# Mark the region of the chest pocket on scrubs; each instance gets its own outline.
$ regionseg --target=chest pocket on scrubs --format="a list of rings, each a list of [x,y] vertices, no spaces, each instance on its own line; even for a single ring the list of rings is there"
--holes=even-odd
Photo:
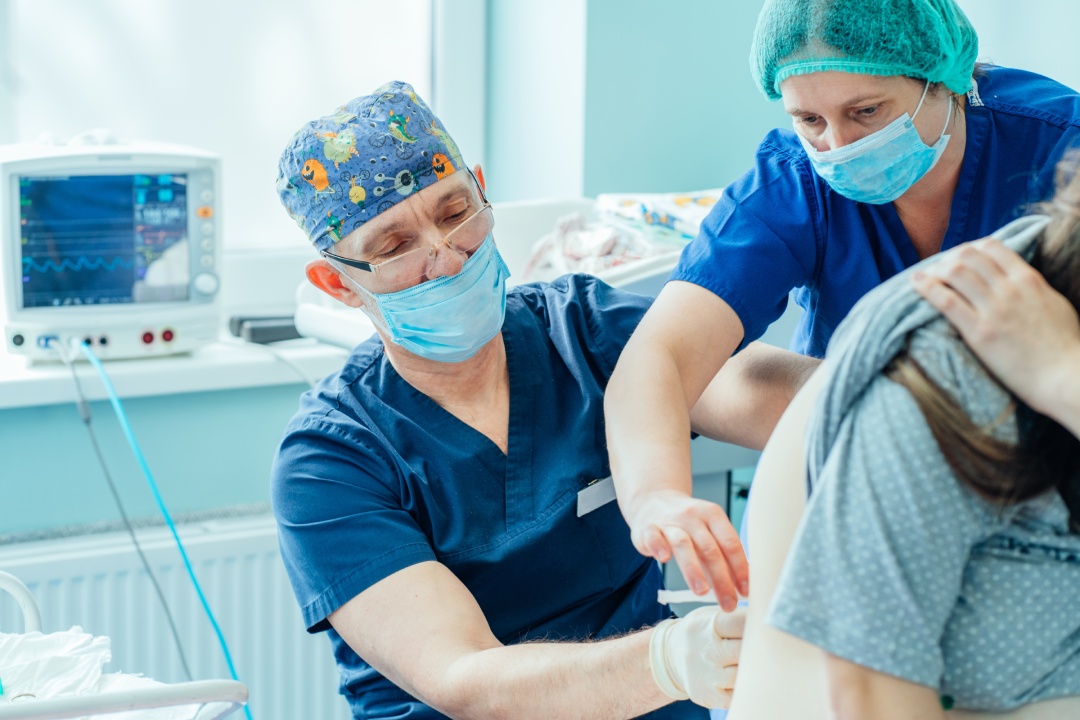
[[[601,549],[608,574],[609,590],[621,587],[640,571],[643,564],[649,561],[640,554],[633,546],[630,535],[630,530],[619,509],[617,502],[611,501],[578,518],[577,521],[585,525],[595,537]]]
[[[634,575],[634,556],[639,567],[645,559],[635,552],[629,540],[629,531],[614,501],[582,518],[576,516],[577,487],[566,491],[531,523],[508,532],[493,533],[488,543],[455,552],[438,554],[438,559],[452,571],[471,592],[485,614],[494,634],[503,642],[514,642],[540,627],[557,635],[574,635],[581,623],[577,621],[584,609],[610,593]],[[607,617],[595,619],[604,623]]]

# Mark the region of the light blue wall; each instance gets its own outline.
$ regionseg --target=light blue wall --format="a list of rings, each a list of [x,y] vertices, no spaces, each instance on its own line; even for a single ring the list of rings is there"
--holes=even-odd
[[[634,191],[679,191],[723,186],[749,168],[755,147],[769,128],[791,125],[778,103],[770,103],[758,92],[750,77],[748,58],[751,37],[761,3],[696,0],[662,3],[646,0],[553,0],[555,5],[514,0],[488,0],[488,136],[486,154],[494,200],[511,200]]]
[[[764,100],[750,79],[747,56],[760,1],[683,0],[664,4],[642,0],[554,0],[550,4],[505,0],[488,0],[489,63],[488,168],[494,199],[503,200],[616,191],[673,191],[724,185],[746,170],[760,137],[771,127],[789,125],[779,105]],[[284,426],[295,409],[301,385],[133,399],[126,406],[171,511],[186,514],[228,505],[267,502],[269,466]],[[116,520],[117,516],[74,406],[66,405],[0,411],[0,536],[57,526]],[[1042,0],[1017,12],[1014,0],[966,0],[962,1],[982,39],[982,57],[1043,72],[1074,86],[1080,86],[1080,52],[1071,37],[1080,26],[1080,6],[1070,0]],[[94,415],[107,459],[134,517],[154,517],[156,509],[107,405],[94,403]]]
[[[748,169],[756,145],[770,128],[791,126],[779,103],[766,101],[751,81],[748,60],[751,38],[762,1],[684,0],[662,3],[651,0],[554,0],[560,12],[554,12],[547,4],[509,0],[488,0],[489,88],[487,161],[497,177],[495,196],[499,201],[568,195],[575,188],[588,197],[604,192],[677,191],[723,186]],[[1080,49],[1074,37],[1080,25],[1080,5],[1073,0],[1042,0],[1019,8],[1014,0],[959,0],[980,35],[980,58],[1045,74],[1073,87],[1080,87]]]
[[[488,0],[487,139],[485,171],[492,201],[581,196],[584,136],[586,0],[546,0],[539,2],[516,0]]]
[[[295,411],[304,385],[272,387],[127,399],[124,403],[128,417],[171,514],[191,513],[235,505],[266,503],[269,499],[269,474],[271,463],[286,423]],[[0,505],[0,536],[41,531],[62,526],[110,522],[120,519],[87,433],[73,404],[0,410],[0,455],[3,459]],[[92,422],[112,475],[131,518],[156,518],[159,512],[108,403],[92,402]]]
[[[751,80],[748,59],[752,35],[761,3],[757,0],[742,2],[700,0],[660,3],[647,0],[589,0],[587,21],[584,191],[587,196],[613,191],[672,192],[723,186],[748,170],[756,147],[769,128],[791,125],[779,104],[767,101]]]
[[[1076,40],[1080,25],[1080,4],[1073,0],[1043,0],[1021,4],[1013,0],[959,0],[961,5],[980,38],[980,59],[1002,65],[1030,70],[1050,77],[1075,89],[1080,88],[1080,47]]]

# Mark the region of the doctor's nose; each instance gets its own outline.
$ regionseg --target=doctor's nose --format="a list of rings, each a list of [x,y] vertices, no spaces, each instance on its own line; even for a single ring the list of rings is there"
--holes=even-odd
[[[460,272],[467,258],[465,254],[458,252],[447,243],[445,237],[433,238],[427,250],[427,258],[428,262],[425,276],[428,281],[440,277],[455,275]]]

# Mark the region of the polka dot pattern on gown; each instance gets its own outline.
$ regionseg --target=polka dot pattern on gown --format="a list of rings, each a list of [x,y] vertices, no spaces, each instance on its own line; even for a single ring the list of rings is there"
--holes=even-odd
[[[871,382],[843,422],[813,492],[767,619],[770,624],[857,664],[932,688],[953,699],[956,708],[1003,711],[1029,702],[1080,693],[1080,537],[1068,533],[1068,511],[1057,492],[1003,509],[989,503],[961,484],[948,465],[908,390],[881,376]],[[998,422],[1011,400],[941,320],[912,334],[910,352],[934,380],[956,400],[976,423],[994,427],[997,437],[1015,438],[1015,419]]]

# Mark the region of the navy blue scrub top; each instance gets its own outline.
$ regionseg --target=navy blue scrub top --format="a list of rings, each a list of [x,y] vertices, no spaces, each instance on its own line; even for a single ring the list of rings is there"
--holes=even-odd
[[[793,350],[822,358],[833,331],[865,293],[919,260],[893,204],[873,205],[855,202],[833,191],[814,171],[794,131],[774,130],[759,144],[753,169],[729,186],[702,225],[699,235],[684,251],[670,279],[691,282],[715,293],[737,313],[746,331],[739,349],[757,338],[784,311],[790,291],[805,312],[791,344]],[[1050,198],[1053,188],[1054,165],[1068,147],[1080,144],[1080,98],[1072,89],[1033,73],[1004,68],[990,68],[968,94],[965,111],[967,143],[942,250],[986,236],[1027,211],[1029,204]]]
[[[655,601],[662,582],[658,564],[637,553],[615,502],[576,518],[576,494],[593,481],[610,476],[604,431],[602,393],[622,349],[651,300],[613,289],[590,276],[577,275],[509,290],[503,334],[509,371],[510,403],[508,453],[405,382],[390,364],[377,337],[358,346],[341,370],[304,395],[280,447],[272,472],[272,494],[283,560],[309,632],[328,631],[341,675],[341,688],[356,718],[439,718],[444,717],[392,684],[362,660],[327,623],[327,616],[367,588],[398,571],[423,561],[438,561],[450,569],[473,594],[497,638],[506,645],[534,639],[577,640],[621,634],[654,624],[670,613]],[[687,702],[668,705],[647,718],[707,718],[709,712]]]

